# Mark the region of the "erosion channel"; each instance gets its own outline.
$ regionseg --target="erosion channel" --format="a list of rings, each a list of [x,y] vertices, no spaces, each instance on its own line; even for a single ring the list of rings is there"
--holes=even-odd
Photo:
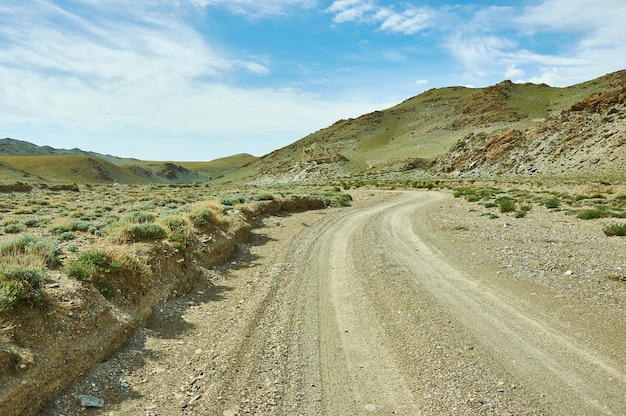
[[[623,305],[605,307],[622,319],[603,319],[603,305],[576,304],[554,289],[508,275],[482,261],[486,256],[476,245],[438,232],[438,212],[455,202],[450,192],[358,191],[353,206],[263,218],[247,244],[239,246],[233,262],[213,271],[212,285],[199,286],[194,292],[159,307],[146,328],[137,330],[125,349],[96,366],[47,408],[43,414],[170,415],[237,415],[241,414],[328,415],[387,414],[410,415],[473,414],[626,415],[626,330]],[[104,398],[105,408],[83,410],[76,398],[81,393]]]

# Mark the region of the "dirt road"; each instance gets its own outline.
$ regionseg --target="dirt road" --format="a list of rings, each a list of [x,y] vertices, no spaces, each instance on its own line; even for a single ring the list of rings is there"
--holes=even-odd
[[[410,415],[471,414],[626,415],[626,327],[622,318],[605,323],[597,308],[581,304],[573,311],[568,298],[524,280],[509,278],[481,262],[485,255],[476,248],[437,232],[437,211],[453,199],[450,194],[435,192],[381,192],[360,194],[353,207],[266,218],[248,244],[239,248],[235,261],[213,274],[214,287],[199,287],[194,293],[160,307],[147,329],[138,331],[125,350],[98,366],[52,404],[43,414],[87,414],[75,397],[81,393],[105,398],[105,408],[88,414],[127,415],[172,415],[181,414],[233,415],[244,414],[327,415],[387,414]],[[623,305],[611,305],[611,313],[624,314]]]

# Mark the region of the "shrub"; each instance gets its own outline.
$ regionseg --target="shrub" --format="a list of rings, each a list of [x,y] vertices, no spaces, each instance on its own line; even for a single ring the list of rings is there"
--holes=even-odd
[[[93,225],[86,221],[80,220],[75,221],[71,221],[66,223],[53,226],[48,230],[53,234],[58,234],[60,235],[64,233],[73,232],[88,232]]]
[[[132,223],[153,223],[156,218],[154,214],[143,212],[138,211],[134,211],[124,215],[122,218],[122,220]]]
[[[595,208],[597,209],[591,209],[583,211],[577,215],[577,218],[582,219],[588,220],[593,219],[604,218],[609,216],[609,214],[606,210]]]
[[[16,264],[7,264],[6,260],[0,264],[0,311],[6,311],[22,305],[28,305],[32,306],[41,302],[43,298],[43,286],[45,275],[44,269],[35,267],[31,265],[15,263]]]
[[[232,206],[238,203],[245,203],[246,200],[244,196],[240,195],[235,195],[233,196],[219,196],[219,201],[220,201],[222,205]]]
[[[130,224],[127,229],[128,234],[131,240],[135,241],[146,240],[159,240],[164,239],[168,237],[166,230],[162,228],[159,224],[153,223],[143,223],[139,224]]]
[[[544,202],[543,201],[545,207],[549,209],[556,209],[560,207],[561,203],[561,202],[558,198],[554,197],[546,199]]]
[[[18,238],[0,245],[0,254],[7,257],[14,256],[32,255],[42,260],[45,266],[51,267],[57,265],[59,261],[57,257],[59,253],[58,245],[55,240],[26,234],[21,236]]]
[[[94,284],[102,295],[110,300],[118,292],[123,296],[132,296],[141,290],[144,279],[149,276],[149,269],[146,263],[135,257],[124,252],[107,251],[99,251],[87,251],[79,254],[78,258],[68,261],[65,266],[66,273],[71,277]]]
[[[26,230],[26,225],[19,223],[12,223],[14,224],[9,224],[4,227],[4,229],[5,233],[10,234],[17,234],[22,232]]]
[[[80,280],[89,281],[100,278],[113,270],[110,266],[110,259],[105,253],[98,251],[88,251],[80,254],[77,259],[68,261],[65,266],[65,272],[70,276]]]
[[[253,196],[252,199],[255,201],[260,201],[273,200],[275,199],[274,195],[267,193],[261,193],[263,194],[258,194]]]
[[[516,210],[516,205],[515,201],[511,198],[509,197],[502,197],[496,199],[496,203],[498,206],[500,212],[503,213],[512,212]]]
[[[520,207],[520,211],[525,212],[530,212],[532,209],[532,205],[526,204],[527,205],[523,205]]]
[[[617,223],[606,226],[603,230],[604,232],[607,236],[626,236],[626,223],[622,224],[618,224]]]
[[[72,240],[76,238],[74,234],[72,232],[68,231],[60,234],[58,238],[62,241],[67,241]]]
[[[168,238],[172,241],[181,243],[186,246],[189,242],[189,239],[191,235],[191,225],[189,220],[185,217],[181,215],[169,215],[159,219],[159,223],[168,231]]]
[[[160,240],[168,238],[168,232],[161,226],[155,223],[130,223],[122,221],[111,225],[108,229],[109,239],[113,242],[121,244],[131,242],[135,242],[143,240]]]
[[[222,202],[214,200],[207,200],[194,203],[189,206],[189,218],[192,224],[198,228],[207,227],[211,225],[218,226],[226,224],[226,220],[223,214]]]
[[[36,219],[28,219],[24,221],[24,225],[29,228],[36,228],[40,226],[41,225],[39,221]]]

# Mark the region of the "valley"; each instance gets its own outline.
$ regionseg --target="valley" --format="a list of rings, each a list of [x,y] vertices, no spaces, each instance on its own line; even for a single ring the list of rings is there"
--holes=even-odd
[[[127,159],[76,149],[56,149],[10,138],[0,139],[0,408],[6,415],[210,415],[439,414],[625,415],[626,361],[626,80],[626,71],[620,71],[567,88],[504,81],[486,88],[449,87],[429,90],[390,108],[339,121],[259,158],[245,153],[211,161],[186,162]],[[86,407],[85,399],[103,407]]]

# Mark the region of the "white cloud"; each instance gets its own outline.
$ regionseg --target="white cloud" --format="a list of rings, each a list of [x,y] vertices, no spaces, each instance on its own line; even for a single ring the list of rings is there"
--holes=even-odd
[[[420,79],[415,82],[416,85],[424,85],[429,83],[429,81],[424,79]]]
[[[337,23],[354,22],[364,24],[377,24],[380,30],[385,31],[402,33],[408,35],[416,33],[433,25],[433,20],[437,13],[432,9],[425,7],[418,8],[409,4],[402,12],[397,12],[394,7],[385,7],[377,5],[373,0],[336,0],[326,10],[326,12],[333,14],[333,21]]]
[[[553,67],[551,68],[541,68],[541,73],[537,76],[532,77],[527,81],[538,84],[543,83],[549,85],[563,85],[563,78],[560,74],[559,68]]]
[[[506,69],[505,74],[504,72],[504,77],[508,79],[515,79],[522,78],[525,74],[525,73],[522,69],[518,68],[517,68],[515,64],[510,64]]]
[[[317,0],[229,0],[192,0],[190,1],[198,6],[205,7],[215,6],[224,7],[233,13],[257,17],[262,17],[283,15],[293,8],[310,8],[317,4]]]
[[[367,17],[371,12],[375,12],[376,8],[372,2],[368,0],[336,0],[331,6],[326,9],[329,12],[334,14],[333,21],[336,23],[340,23],[356,21],[371,20],[371,17]]]
[[[429,27],[432,22],[432,18],[430,10],[426,9],[420,9],[412,8],[400,13],[390,13],[384,20],[380,27],[383,30],[388,30],[394,32],[398,32],[406,34],[412,34]]]
[[[282,139],[284,144],[343,117],[354,117],[372,110],[371,105],[357,100],[323,99],[294,90],[273,88],[245,88],[227,84],[237,72],[264,76],[272,70],[266,58],[239,56],[214,48],[193,28],[184,24],[177,14],[180,10],[164,1],[157,1],[161,7],[153,9],[140,2],[120,2],[113,18],[102,9],[90,9],[90,21],[80,17],[69,9],[33,6],[32,2],[16,2],[0,4],[0,41],[4,46],[0,51],[0,121],[3,135],[30,140],[33,131],[39,131],[43,139],[55,137],[99,137],[107,143],[113,143],[121,138],[137,144],[143,139],[145,151],[157,152],[159,145],[145,145],[145,140],[155,140],[160,137],[178,138],[182,146],[185,137],[212,140],[240,137],[250,141],[249,152],[270,151],[277,147],[276,139]],[[214,157],[228,155],[229,149],[212,148]],[[210,158],[211,154],[201,155],[193,151],[199,158]],[[93,149],[93,145],[85,144],[82,148]],[[95,8],[100,3],[90,0]],[[109,149],[114,154],[125,153]]]

